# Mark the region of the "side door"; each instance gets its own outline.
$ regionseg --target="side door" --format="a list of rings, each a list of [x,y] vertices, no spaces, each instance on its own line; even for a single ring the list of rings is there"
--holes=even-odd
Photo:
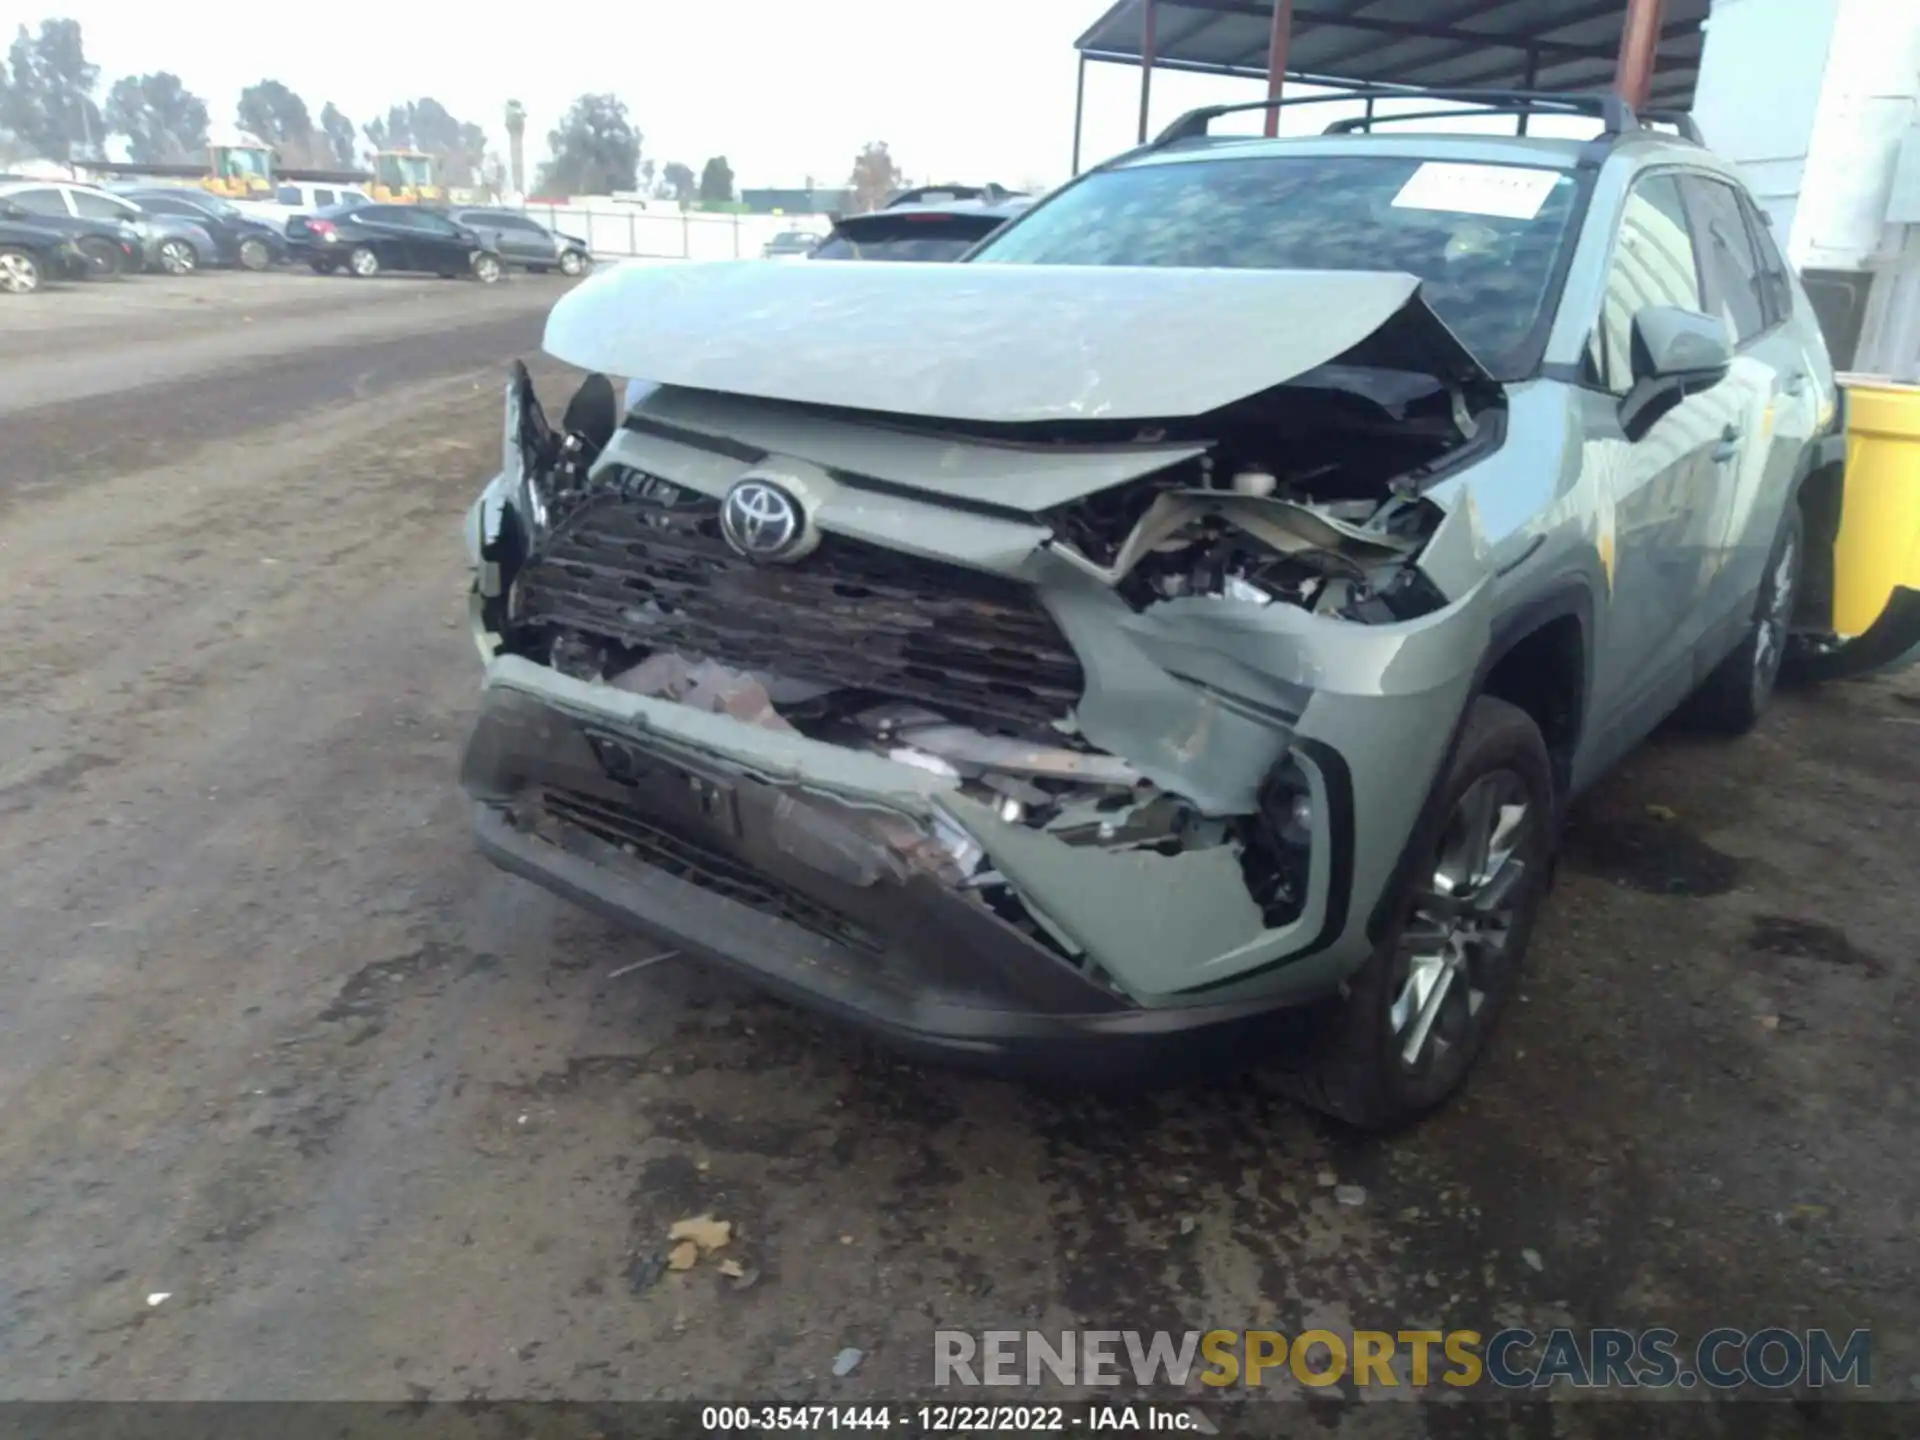
[[[455,211],[455,219],[480,237],[483,242],[501,253],[503,257],[509,255],[508,238],[503,231],[504,216],[500,212],[484,210]]]
[[[353,216],[368,230],[368,240],[375,248],[385,266],[392,269],[420,269],[418,235],[411,225],[412,216],[407,207],[387,205],[367,205],[355,211]]]
[[[525,216],[501,212],[495,217],[498,228],[498,246],[504,255],[516,264],[551,266],[557,262],[558,254],[552,235]]]
[[[1689,395],[1660,409],[1635,404],[1645,392],[1635,373],[1634,317],[1650,306],[1673,306],[1701,313],[1705,303],[1698,257],[1676,173],[1664,170],[1640,175],[1622,201],[1601,309],[1587,350],[1583,469],[1595,511],[1595,539],[1608,589],[1595,624],[1592,773],[1597,773],[1652,730],[1693,688],[1692,650],[1704,624],[1706,562],[1732,409],[1713,390]]]
[[[416,209],[411,213],[423,268],[465,275],[470,263],[472,246],[460,227],[444,216],[430,211]]]
[[[1682,181],[1700,256],[1708,310],[1724,319],[1735,336],[1735,361],[1721,387],[1731,408],[1728,433],[1739,441],[1739,454],[1725,465],[1719,490],[1708,600],[1714,623],[1706,637],[1700,662],[1709,669],[1746,629],[1802,454],[1814,430],[1819,402],[1810,359],[1785,323],[1791,311],[1781,309],[1777,287],[1769,284],[1740,190],[1728,181],[1702,173],[1688,173]]]

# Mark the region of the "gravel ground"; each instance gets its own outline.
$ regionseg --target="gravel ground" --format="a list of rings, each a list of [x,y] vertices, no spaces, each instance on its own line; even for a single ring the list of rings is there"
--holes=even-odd
[[[502,362],[532,350],[557,285],[212,276],[65,289],[0,305],[0,900],[7,916],[0,1012],[0,1394],[22,1398],[901,1397],[928,1386],[932,1329],[1593,1325],[1872,1327],[1876,1392],[1920,1397],[1920,1282],[1915,1181],[1920,685],[1903,676],[1785,696],[1757,734],[1733,745],[1663,734],[1580,805],[1523,992],[1469,1093],[1422,1129],[1387,1142],[1355,1139],[1276,1099],[1260,1074],[1148,1097],[1108,1099],[920,1069],[682,961],[632,969],[650,947],[476,860],[453,775],[479,672],[465,624],[459,516],[497,459]],[[704,1210],[732,1222],[745,1287],[710,1265],[662,1276],[655,1261],[672,1221]],[[1333,1406],[1325,1433],[1369,1433],[1366,1406]],[[845,1346],[866,1352],[851,1376],[829,1373]],[[535,372],[557,401],[567,380],[550,362]]]

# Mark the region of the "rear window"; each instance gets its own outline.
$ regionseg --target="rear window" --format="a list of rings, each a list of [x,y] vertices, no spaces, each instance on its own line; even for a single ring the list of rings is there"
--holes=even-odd
[[[1567,172],[1513,166],[1426,161],[1412,156],[1268,156],[1147,164],[1094,173],[1009,225],[970,262],[1334,270],[1404,271],[1423,281],[1421,295],[1488,370],[1501,378],[1517,378],[1535,359],[1560,255],[1570,239],[1578,186]]]
[[[919,262],[948,262],[956,260],[1004,222],[995,216],[907,216],[842,223],[813,253],[813,259]]]

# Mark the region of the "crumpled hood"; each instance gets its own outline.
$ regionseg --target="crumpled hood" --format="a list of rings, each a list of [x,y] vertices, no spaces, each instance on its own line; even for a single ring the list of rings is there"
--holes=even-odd
[[[1327,364],[1402,316],[1410,342],[1398,365],[1431,373],[1478,373],[1478,368],[1416,295],[1419,281],[1404,273],[847,262],[800,267],[740,261],[679,265],[622,265],[596,275],[558,300],[547,321],[544,349],[581,368],[675,386],[805,404],[984,423],[1175,419],[1207,413]]]

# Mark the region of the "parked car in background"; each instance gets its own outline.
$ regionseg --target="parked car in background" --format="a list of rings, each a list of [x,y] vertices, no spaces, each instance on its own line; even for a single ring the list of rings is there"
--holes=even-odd
[[[455,208],[448,217],[474,231],[496,251],[504,263],[542,274],[556,268],[569,277],[578,276],[591,267],[591,252],[585,239],[564,234],[543,225],[522,212],[496,207]]]
[[[898,203],[878,211],[840,218],[825,241],[811,253],[814,260],[849,260],[938,262],[956,260],[1035,202],[1029,197],[1019,195],[990,202],[965,198],[943,203]]]
[[[171,274],[190,274],[204,263],[212,263],[218,247],[205,227],[193,219],[172,215],[149,214],[138,203],[95,186],[68,182],[18,181],[0,183],[0,197],[35,215],[74,218],[128,227],[135,239],[135,262],[103,273],[120,273],[118,268],[155,270]],[[103,246],[89,247],[89,257],[98,276],[109,259]]]
[[[32,293],[48,282],[60,278],[84,277],[88,267],[87,259],[71,236],[53,228],[24,221],[0,219],[0,293],[17,294]]]
[[[288,249],[283,230],[257,218],[247,216],[225,198],[203,190],[174,187],[120,185],[113,187],[113,193],[137,204],[147,215],[189,220],[201,226],[213,240],[214,254],[204,262],[260,272],[287,259]]]
[[[763,258],[799,258],[809,255],[822,239],[817,233],[796,229],[780,232],[764,245],[762,251]]]
[[[272,199],[234,201],[243,214],[274,226],[286,234],[289,221],[296,215],[316,213],[338,205],[372,203],[372,197],[364,191],[347,185],[283,180],[276,185]]]
[[[413,205],[341,204],[311,216],[295,216],[289,223],[289,239],[302,251],[314,272],[327,275],[340,271],[359,278],[370,278],[384,271],[434,272],[448,277],[469,275],[482,283],[495,283],[505,270],[500,255],[473,230],[436,211]]]
[[[131,226],[122,222],[78,218],[64,211],[34,212],[14,202],[13,197],[0,190],[0,221],[26,225],[43,232],[58,233],[71,241],[84,263],[85,278],[103,279],[138,270],[142,265],[142,239]]]

